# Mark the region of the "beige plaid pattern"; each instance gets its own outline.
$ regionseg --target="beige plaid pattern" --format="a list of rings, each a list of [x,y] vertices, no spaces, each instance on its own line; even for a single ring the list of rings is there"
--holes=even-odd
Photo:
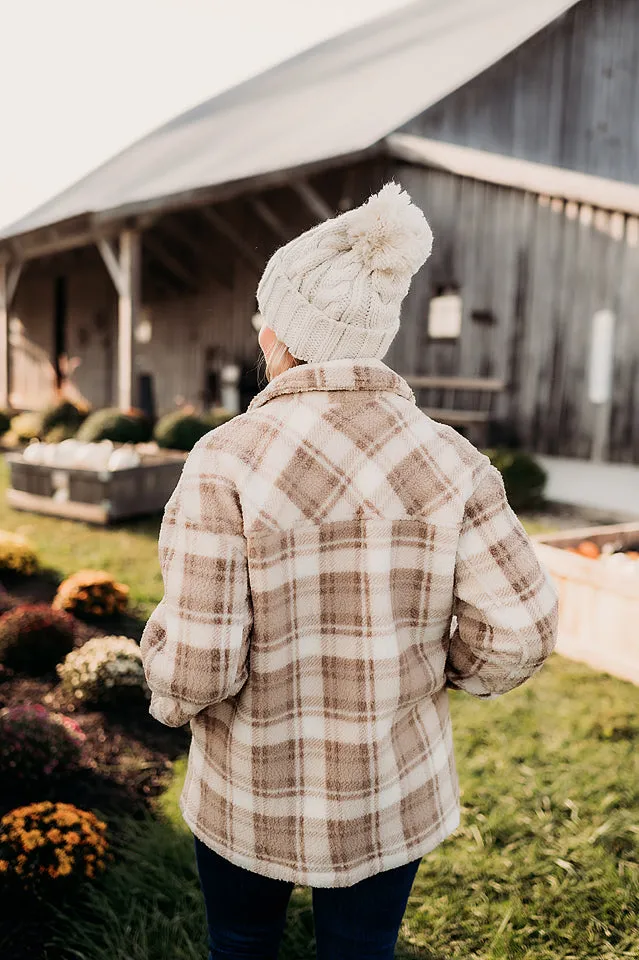
[[[483,698],[503,693],[530,677],[554,648],[557,598],[521,526],[507,504],[501,478],[485,458],[455,432],[430,420],[418,410],[408,385],[380,361],[337,361],[298,367],[276,378],[253,402],[249,411],[205,437],[193,451],[166,512],[159,543],[166,595],[148,625],[141,645],[156,719],[173,726],[191,721],[192,743],[181,808],[188,825],[201,840],[234,863],[264,875],[314,886],[345,886],[422,856],[441,842],[459,823],[459,805],[446,686],[455,686]]]

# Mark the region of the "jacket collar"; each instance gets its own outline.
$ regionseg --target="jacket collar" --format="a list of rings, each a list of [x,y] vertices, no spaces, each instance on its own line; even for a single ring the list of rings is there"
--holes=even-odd
[[[412,391],[404,379],[393,371],[380,360],[374,359],[357,360],[340,359],[314,363],[302,364],[277,376],[251,402],[249,410],[262,406],[275,397],[290,394],[318,391],[322,392],[343,390],[356,391],[393,392],[414,403],[415,399]]]

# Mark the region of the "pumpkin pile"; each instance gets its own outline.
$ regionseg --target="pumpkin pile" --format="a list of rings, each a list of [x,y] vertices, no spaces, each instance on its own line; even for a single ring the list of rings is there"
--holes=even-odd
[[[620,573],[639,577],[639,543],[624,545],[618,542],[611,542],[600,545],[594,541],[585,539],[575,547],[565,548],[570,552],[586,558],[599,561],[607,567]]]

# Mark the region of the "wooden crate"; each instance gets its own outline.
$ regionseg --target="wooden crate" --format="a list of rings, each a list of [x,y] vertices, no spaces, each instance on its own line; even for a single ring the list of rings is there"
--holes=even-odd
[[[184,456],[146,457],[138,467],[110,472],[56,467],[25,462],[19,453],[6,456],[10,466],[11,484],[6,496],[9,504],[16,509],[24,510],[104,525],[123,519],[162,512],[178,481],[184,464]],[[68,495],[64,500],[58,491],[67,491]]]
[[[582,540],[592,540],[600,546],[611,543],[627,546],[639,543],[639,522],[628,524],[586,528],[536,538],[535,544],[539,557],[551,574],[558,587],[560,599],[560,617],[558,651],[569,658],[583,662],[621,678],[639,684],[639,576],[625,576],[596,559],[592,559],[569,552],[565,547],[576,547]]]

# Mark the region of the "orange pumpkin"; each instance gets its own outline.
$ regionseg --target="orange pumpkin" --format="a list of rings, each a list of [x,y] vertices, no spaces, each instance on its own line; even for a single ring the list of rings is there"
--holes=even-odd
[[[594,559],[599,558],[601,551],[598,545],[592,541],[585,540],[579,544],[577,550],[583,556]]]

